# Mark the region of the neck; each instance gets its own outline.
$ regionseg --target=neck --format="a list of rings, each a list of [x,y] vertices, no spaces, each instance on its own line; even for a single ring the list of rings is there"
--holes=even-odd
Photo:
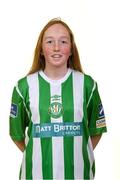
[[[48,77],[54,80],[57,80],[62,78],[63,77],[64,77],[68,70],[68,68],[66,67],[58,68],[60,67],[56,68],[58,67],[53,68],[55,67],[51,68],[47,68],[47,66],[44,71],[44,72],[46,75]]]

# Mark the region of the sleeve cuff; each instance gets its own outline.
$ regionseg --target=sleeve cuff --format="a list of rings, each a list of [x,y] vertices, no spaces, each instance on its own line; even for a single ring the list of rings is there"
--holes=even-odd
[[[21,141],[25,139],[25,137],[23,136],[14,136],[10,134],[10,136],[13,140],[17,141]]]
[[[89,129],[90,133],[90,136],[93,136],[101,134],[107,132],[107,128],[105,127],[101,128],[96,128],[98,129],[94,128]]]

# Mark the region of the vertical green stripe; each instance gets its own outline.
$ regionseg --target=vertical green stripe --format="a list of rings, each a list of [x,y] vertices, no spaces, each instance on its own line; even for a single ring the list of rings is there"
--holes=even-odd
[[[22,164],[21,166],[19,176],[19,180],[21,179],[21,175],[22,169]]]
[[[95,162],[94,160],[92,167],[93,177],[95,176]]]
[[[74,115],[73,108],[74,110],[73,99],[73,91],[72,86],[73,88],[72,79],[73,81],[72,77],[72,73],[66,82],[65,80],[65,82],[62,85],[62,101],[64,113],[63,116],[63,121],[66,122],[73,122],[74,120]],[[73,137],[64,137],[64,159],[65,175],[65,179],[74,179],[74,141]]]
[[[40,100],[39,104],[40,102],[39,108],[40,106],[39,112],[40,110],[40,119],[41,123],[50,123],[50,117],[48,113],[48,109],[50,104],[50,84],[45,81],[40,75],[39,77],[39,81],[40,85],[39,83],[40,91]],[[42,165],[43,175],[43,179],[53,179],[52,164],[52,138],[41,138],[41,142],[42,158]]]
[[[86,99],[87,95],[86,90],[86,82],[87,84],[86,79],[84,75],[84,96],[83,111],[84,116],[83,119],[84,117],[83,122],[83,129],[84,127],[83,132],[83,140],[82,149],[83,153],[84,167],[84,179],[90,179],[90,163],[88,155],[87,147],[88,143],[89,134],[87,125],[88,123],[87,124],[88,119],[87,114],[87,109],[86,109],[87,107],[86,102],[87,104]]]
[[[33,141],[32,137],[30,137],[29,142],[27,145],[26,150],[26,179],[31,179],[32,180],[32,159],[33,145]]]

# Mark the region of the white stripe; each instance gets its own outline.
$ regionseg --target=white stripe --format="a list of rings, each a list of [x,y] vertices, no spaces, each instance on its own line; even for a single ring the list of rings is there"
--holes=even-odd
[[[53,179],[55,179],[59,180],[64,179],[64,156],[63,141],[63,137],[52,137],[52,149],[53,165]],[[62,96],[61,95],[61,85],[51,85],[50,90],[51,88],[51,96],[58,95]],[[51,118],[51,122],[62,122],[62,117],[56,119],[55,118]],[[58,102],[61,103],[61,100]]]
[[[94,83],[91,94],[88,101],[87,106],[88,107],[91,99],[93,95],[93,93],[96,87],[96,82],[94,80]]]
[[[93,178],[92,166],[94,161],[93,147],[92,144],[91,139],[89,136],[87,148],[89,160],[90,162],[90,179],[92,180]]]
[[[84,75],[81,73],[73,71],[73,89],[74,105],[74,122],[82,122],[83,114],[83,89],[84,79]],[[82,136],[78,136],[74,137],[74,179],[83,179],[84,171],[83,167],[84,167],[83,155],[82,150]]]
[[[29,91],[30,107],[32,115],[32,120],[33,124],[40,123],[39,106],[39,98],[40,100],[39,93],[39,88],[38,73],[34,73],[34,74],[28,76],[27,79],[29,87]],[[33,147],[32,164],[32,176],[34,180],[38,179],[42,179],[42,160],[41,149],[41,145],[40,138],[33,138]]]
[[[25,180],[26,178],[26,162],[25,164],[26,160],[25,162],[26,152],[24,151],[22,163],[21,172],[21,180]]]

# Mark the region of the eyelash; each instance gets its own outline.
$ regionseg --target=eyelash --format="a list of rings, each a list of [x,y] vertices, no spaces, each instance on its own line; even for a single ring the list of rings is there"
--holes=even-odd
[[[47,41],[48,45],[50,43],[51,45],[52,41]]]
[[[63,44],[67,44],[67,41],[62,41]]]
[[[62,40],[64,41],[60,41],[64,44],[67,44],[69,42]],[[54,41],[51,40],[46,42],[48,43],[46,44],[50,44]]]

